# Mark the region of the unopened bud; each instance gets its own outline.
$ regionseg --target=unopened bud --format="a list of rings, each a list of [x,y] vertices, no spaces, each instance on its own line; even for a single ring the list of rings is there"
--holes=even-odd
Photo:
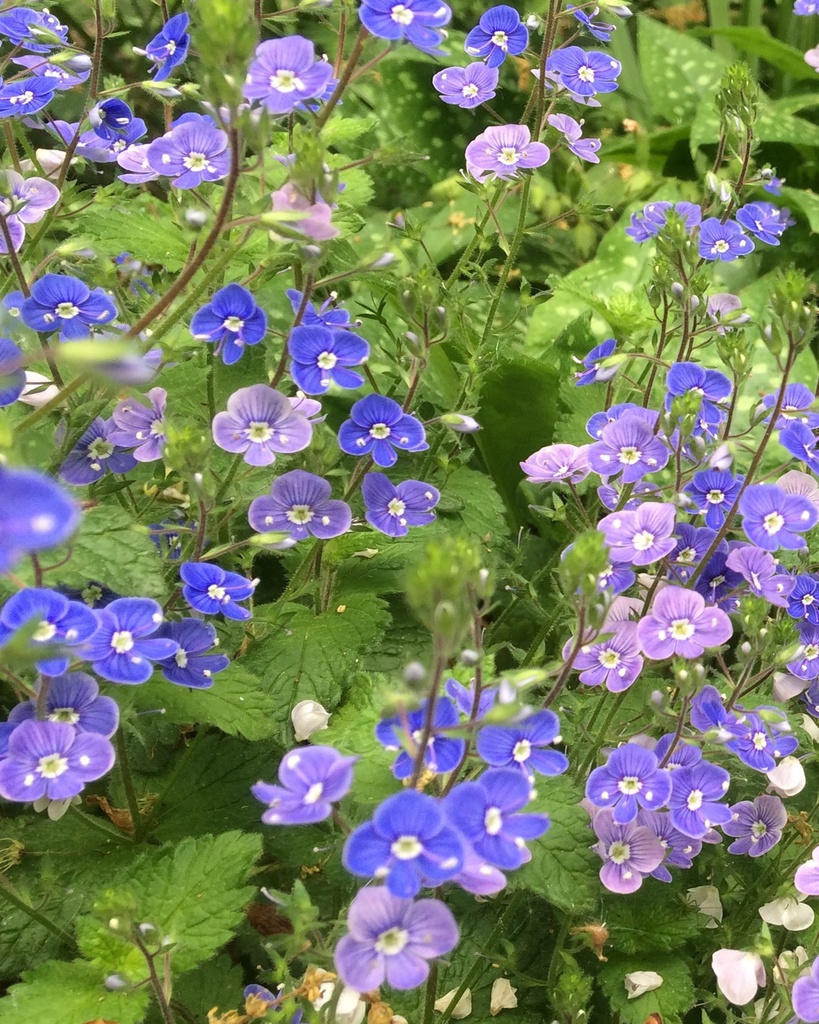
[[[118,974],[111,974],[106,977],[104,981],[104,987],[110,991],[116,991],[127,987],[128,985],[127,981]]]
[[[326,729],[331,714],[318,702],[313,700],[304,700],[297,703],[291,711],[291,719],[294,729],[296,742],[302,742],[306,740],[314,733]]]
[[[473,417],[458,413],[448,413],[441,416],[440,421],[454,431],[462,433],[471,433],[476,432],[481,429],[479,424]]]
[[[368,269],[373,270],[386,268],[394,262],[396,256],[391,252],[385,252],[369,265]]]
[[[463,665],[472,667],[478,664],[480,660],[480,653],[471,649],[465,649],[460,652],[459,659]]]
[[[418,661],[414,661],[407,664],[404,669],[404,679],[410,685],[422,682],[426,677],[427,671],[424,665]]]

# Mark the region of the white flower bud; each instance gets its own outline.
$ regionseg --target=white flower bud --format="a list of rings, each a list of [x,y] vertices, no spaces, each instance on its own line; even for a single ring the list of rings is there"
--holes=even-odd
[[[291,719],[294,729],[296,742],[306,741],[313,733],[326,729],[331,714],[318,702],[310,699],[298,702],[291,711]]]
[[[506,978],[497,978],[493,983],[490,998],[490,1015],[495,1016],[499,1014],[502,1009],[512,1008],[516,1008],[518,1004],[516,993],[517,991]]]
[[[450,1014],[453,1019],[462,1019],[470,1015],[472,1011],[472,996],[471,991],[468,987],[461,996]],[[458,989],[454,988],[437,1000],[434,1005],[435,1011],[444,1012],[449,1006]]]
[[[353,989],[344,987],[337,1002],[334,1019],[335,1024],[360,1024],[364,1019],[366,1011],[366,1004],[361,998],[360,993]],[[312,1001],[313,1009],[319,1009],[330,1001],[333,997],[336,985],[332,981],[321,984],[319,990],[320,994],[318,998]]]
[[[26,383],[18,401],[35,408],[39,408],[46,404],[59,395],[60,391],[47,377],[33,371],[25,370],[25,377]]]
[[[421,682],[425,679],[427,674],[425,666],[417,660],[406,665],[404,671],[404,678],[407,683],[412,684]]]
[[[626,975],[624,979],[624,984],[628,994],[627,998],[630,1000],[638,997],[647,992],[653,991],[661,986],[664,980],[662,976],[655,972],[651,971],[636,971]]]
[[[768,788],[781,797],[790,797],[802,791],[806,784],[806,777],[804,769],[799,759],[793,756],[787,756],[780,761],[776,768],[766,773],[770,784]]]

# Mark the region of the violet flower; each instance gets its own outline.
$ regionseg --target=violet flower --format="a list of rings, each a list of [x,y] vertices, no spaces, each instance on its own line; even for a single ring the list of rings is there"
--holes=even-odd
[[[549,124],[563,134],[569,150],[580,159],[593,163],[599,163],[599,157],[596,155],[601,146],[601,141],[596,138],[582,138],[582,129],[583,121],[578,122],[567,114],[550,114],[547,119]],[[579,11],[575,16],[579,16]]]
[[[481,62],[474,62],[465,67],[449,67],[435,74],[432,79],[433,87],[440,93],[442,101],[466,109],[471,109],[494,98],[499,76],[497,68],[488,66]]]
[[[292,360],[290,372],[295,384],[309,395],[326,393],[332,382],[341,388],[354,389],[364,384],[364,376],[350,368],[360,365],[369,358],[370,348],[367,342],[350,331],[337,330],[315,325],[311,326],[297,326],[290,333],[287,344]]]
[[[0,408],[6,407],[19,399],[26,385],[26,375],[22,367],[24,359],[22,350],[8,338],[0,338]]]
[[[621,894],[633,893],[640,888],[644,879],[659,867],[665,856],[665,848],[651,829],[635,822],[619,823],[615,821],[613,812],[605,807],[595,814],[592,824],[598,839],[595,849],[604,862],[599,873],[601,882],[609,891]]]
[[[811,1024],[819,1021],[819,957],[817,957],[811,967],[810,974],[799,978],[794,982],[791,994],[793,1010],[799,1020]],[[804,13],[797,12],[794,8],[794,13]]]
[[[618,367],[612,366],[602,369],[599,364],[611,357],[616,350],[616,339],[608,339],[594,348],[580,361],[585,370],[575,373],[575,386],[585,386],[599,382],[607,382],[616,375]]]
[[[277,825],[311,824],[328,819],[333,811],[332,804],[342,799],[350,790],[353,779],[353,766],[359,758],[342,755],[331,746],[313,746],[294,750],[284,755],[278,769],[279,785],[259,781],[250,788],[255,798],[269,807],[261,816],[264,824]]]
[[[107,420],[97,417],[81,436],[60,467],[59,476],[66,482],[76,486],[84,486],[98,481],[108,472],[119,474],[126,473],[136,467],[137,461],[132,453],[118,448],[109,438],[110,434],[117,429],[113,420]]]
[[[467,146],[465,154],[468,173],[482,182],[490,172],[502,181],[517,176],[520,170],[537,168],[548,162],[550,155],[549,149],[545,144],[531,140],[530,130],[524,125],[510,124],[488,127]]]
[[[226,177],[230,169],[230,157],[227,134],[204,121],[186,121],[150,144],[147,153],[147,159],[155,172],[172,178],[172,186],[181,189],[196,188],[204,182],[214,182]]]
[[[218,413],[213,419],[212,430],[215,443],[225,451],[242,454],[245,462],[253,466],[267,466],[274,462],[278,454],[289,454],[303,450],[311,443],[313,427],[305,416],[295,410],[284,395],[264,384],[259,384],[244,388],[240,388],[229,397],[226,411]]]
[[[161,459],[166,441],[164,418],[166,407],[166,389],[155,387],[148,392],[149,407],[129,398],[119,403],[112,412],[112,419],[116,428],[108,432],[107,437],[108,441],[123,448],[134,449],[132,453],[136,462],[149,462]]]
[[[796,222],[790,217],[790,211],[786,208],[780,208],[770,203],[764,202],[753,202],[740,207],[736,213],[736,219],[742,226],[759,240],[769,245],[776,246],[780,244],[780,238],[784,231]]]
[[[424,427],[414,416],[405,413],[399,404],[394,400],[378,394],[370,394],[354,403],[350,412],[350,418],[341,425],[338,434],[338,443],[343,452],[354,456],[371,455],[375,463],[382,467],[392,467],[398,459],[396,449],[409,452],[424,451],[428,449]]]
[[[116,306],[102,288],[89,289],[81,280],[65,275],[46,273],[33,284],[30,296],[24,300],[21,310],[21,318],[27,327],[39,332],[48,333],[59,331],[60,340],[65,342],[90,338],[92,328],[107,323],[117,315]]]
[[[348,503],[338,499],[331,499],[331,484],[319,476],[297,469],[284,474],[273,481],[269,494],[253,499],[248,510],[248,520],[251,527],[259,533],[284,532],[298,541],[312,536],[325,540],[339,536],[349,530],[352,522],[352,514]]]
[[[273,212],[280,215],[280,219],[292,232],[303,235],[316,241],[326,241],[338,236],[339,230],[331,224],[332,207],[318,197],[313,201],[305,196],[295,184],[289,182],[270,195]],[[271,232],[275,234],[275,225]]]
[[[107,738],[95,732],[82,732],[63,722],[28,720],[18,724],[8,739],[8,755],[0,760],[0,796],[14,802],[32,802],[46,798],[50,800],[63,800],[78,795],[87,783],[103,776],[112,768],[115,758],[113,746]]]
[[[748,487],[740,499],[739,509],[743,517],[742,527],[750,540],[759,547],[769,551],[777,551],[780,547],[797,550],[807,546],[801,534],[811,529],[819,520],[819,512],[810,500],[799,495],[787,493],[776,485],[756,484]]]
[[[733,506],[744,482],[744,476],[733,477],[730,473],[710,470],[695,473],[691,482],[683,490],[691,497],[697,511],[705,516],[705,525],[713,530],[719,530],[725,521],[726,515]]]
[[[730,808],[732,819],[723,824],[722,828],[726,835],[737,838],[728,848],[728,852],[736,855],[747,854],[752,857],[759,857],[770,851],[781,839],[783,830],[788,820],[788,814],[780,798],[772,795],[757,796],[753,801],[743,801],[734,805]]]
[[[542,710],[519,722],[503,725],[486,725],[478,732],[475,743],[477,752],[481,759],[493,767],[519,768],[530,780],[534,773],[550,776],[561,774],[568,769],[569,763],[565,755],[551,748],[553,744],[561,741],[560,726],[557,716],[549,710]]]
[[[426,719],[428,701],[424,700],[417,710],[383,720],[376,726],[375,735],[379,742],[389,751],[400,751],[392,767],[395,778],[402,779],[412,776],[414,761],[414,751],[412,756],[401,746],[417,746],[423,737]],[[460,762],[466,748],[464,740],[446,735],[446,731],[460,725],[457,709],[448,698],[438,698],[435,703],[431,733],[422,759],[426,768],[437,774],[442,774],[453,770]]]
[[[755,247],[754,242],[744,234],[739,224],[733,220],[729,220],[723,223],[719,218],[713,217],[705,219],[700,226],[699,241],[699,254],[702,259],[709,261],[732,261],[753,251]]]
[[[173,70],[185,61],[190,43],[190,36],[188,32],[190,18],[187,13],[180,13],[168,19],[161,30],[149,41],[144,50],[134,49],[138,53],[143,54],[153,62],[154,82],[165,81],[171,74]]]
[[[792,754],[798,746],[798,740],[793,735],[772,730],[757,714],[746,712],[740,722],[740,728],[736,730],[736,735],[724,745],[737,755],[743,763],[760,772],[768,772],[774,769],[777,763],[776,759]]]
[[[720,646],[732,636],[733,630],[729,617],[723,610],[706,605],[704,598],[697,592],[674,586],[668,586],[658,592],[654,599],[650,613],[637,624],[638,638],[644,654],[651,660],[661,660],[674,656],[679,656],[689,659],[699,658],[706,648]]]
[[[528,31],[515,9],[507,5],[499,5],[488,9],[481,15],[478,26],[471,29],[466,38],[464,48],[467,54],[484,59],[488,68],[496,68],[503,63],[508,55],[518,55],[527,48],[529,37]]]
[[[567,481],[572,484],[578,483],[587,477],[590,471],[587,459],[588,445],[553,444],[540,449],[519,465],[526,475],[527,481],[534,483],[550,483]]]
[[[637,637],[636,623],[624,622],[610,636],[581,647],[574,661],[573,668],[580,672],[580,682],[588,686],[604,686],[611,692],[621,692],[629,688],[641,673],[644,663]],[[573,644],[571,639],[562,650],[564,659],[569,657]]]
[[[671,792],[671,774],[668,770],[659,768],[656,755],[651,751],[631,741],[612,751],[606,764],[593,770],[587,781],[585,795],[596,807],[612,808],[614,823],[623,824],[634,820],[640,808],[655,810],[665,805]]]
[[[668,812],[656,812],[641,810],[636,820],[637,824],[649,828],[663,846],[665,854],[663,862],[649,874],[653,877],[665,883],[672,882],[672,875],[668,869],[668,865],[686,869],[692,868],[694,858],[699,854],[702,848],[702,841],[686,836],[673,826]]]
[[[650,564],[666,556],[676,548],[677,540],[674,536],[676,508],[672,503],[645,502],[633,511],[614,512],[600,520],[597,528],[604,534],[612,561],[616,563],[625,562],[640,566]]]
[[[245,98],[252,101],[259,100],[272,116],[280,116],[291,113],[302,102],[320,97],[324,94],[333,75],[331,63],[317,60],[313,42],[299,35],[294,35],[281,38],[265,40],[256,47],[255,56],[249,67],[243,90]]]
[[[585,51],[577,46],[566,46],[552,52],[547,61],[547,71],[559,74],[559,83],[574,95],[585,97],[592,96],[598,93],[610,93],[618,88],[617,79],[622,69],[621,63],[606,53],[599,51]]]
[[[816,399],[812,390],[805,385],[797,382],[786,385],[779,416],[775,425],[780,431],[795,422],[800,423],[812,430],[819,427],[819,413],[812,411],[812,405]],[[779,399],[779,390],[762,398],[762,405],[768,409],[773,409]],[[770,421],[768,416],[765,422]]]
[[[588,451],[588,461],[593,471],[603,476],[611,477],[622,473],[622,483],[635,483],[648,474],[662,470],[669,461],[670,452],[641,416],[628,414],[604,427],[601,434],[601,440],[591,445]]]
[[[422,526],[431,524],[436,517],[432,510],[440,501],[440,492],[431,485],[418,480],[406,480],[394,486],[384,474],[372,472],[366,474],[362,483],[362,493],[366,508],[365,520],[378,531],[393,537],[405,536],[411,526]]]
[[[92,677],[82,672],[71,672],[51,678],[48,682],[48,690],[45,702],[45,721],[60,722],[72,726],[79,732],[90,732],[109,738],[116,732],[119,724],[119,706],[113,698],[99,695],[99,686]],[[16,724],[37,718],[37,700],[33,699],[17,705],[9,712],[8,721]]]
[[[749,314],[739,312],[742,308],[742,301],[739,296],[729,293],[714,293],[707,299],[706,314],[711,320],[718,334],[723,336],[727,333],[748,322],[752,319]]]
[[[27,645],[40,672],[49,676],[56,676],[66,671],[73,655],[84,653],[84,644],[97,632],[98,623],[94,612],[85,605],[48,588],[26,588],[13,593],[0,608],[0,647],[8,644],[16,633],[27,626],[35,627]]]
[[[210,688],[213,684],[212,676],[226,669],[231,662],[226,655],[209,653],[218,643],[216,629],[209,623],[193,618],[174,622],[162,623],[154,635],[177,642],[178,648],[171,657],[157,661],[156,665],[166,680],[177,685],[199,689]]]
[[[0,573],[9,570],[26,554],[56,546],[69,538],[76,530],[81,520],[81,510],[77,502],[50,478],[36,471],[9,469],[0,464]]]
[[[154,635],[163,620],[162,610],[158,603],[146,598],[120,598],[95,611],[100,627],[88,642],[84,654],[97,676],[115,683],[134,685],[146,682],[154,672],[152,662],[172,657],[178,648],[177,642]]]
[[[730,774],[723,768],[703,761],[693,767],[680,769],[671,773],[672,791],[668,802],[672,824],[685,835],[701,840],[714,825],[724,825],[732,819],[732,811],[721,802],[730,784]]]
[[[393,41],[404,39],[422,51],[435,54],[443,52],[438,49],[445,36],[439,30],[451,20],[452,12],[449,6],[439,0],[405,0],[395,3],[390,0],[362,0],[358,9],[358,16],[364,27],[374,36]]]
[[[202,562],[184,562],[179,569],[179,575],[183,583],[182,594],[185,600],[194,610],[206,615],[223,613],[226,618],[243,621],[251,619],[251,612],[236,603],[250,599],[259,580],[249,580],[237,573],[227,571],[212,563]]]
[[[25,177],[14,171],[8,170],[3,173],[10,192],[9,197],[15,217],[23,224],[32,224],[41,221],[49,209],[56,205],[60,198],[60,192],[54,184],[41,177]]]

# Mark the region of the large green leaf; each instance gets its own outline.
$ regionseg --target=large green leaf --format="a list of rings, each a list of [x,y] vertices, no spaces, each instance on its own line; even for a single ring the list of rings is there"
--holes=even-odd
[[[726,64],[725,60],[705,45],[688,35],[675,30],[648,16],[639,16],[639,57],[643,78],[648,83],[654,110],[671,124],[680,124],[692,119],[702,99],[707,98],[713,105],[713,96]]]
[[[600,983],[610,1003],[617,1020],[624,1024],[644,1024],[654,1013],[666,1024],[678,1024],[695,1003],[695,991],[688,967],[678,956],[660,956],[648,952],[633,958],[611,957],[601,970]],[[625,975],[636,971],[652,971],[662,976],[663,982],[659,988],[630,1000],[625,985]],[[643,925],[662,926],[662,919],[653,914],[647,919],[643,918]]]
[[[80,961],[70,962],[50,961],[24,974],[22,982],[11,987],[7,996],[0,1001],[0,1019],[5,1024],[32,1024],[37,1021],[52,1024],[86,1024],[98,1020],[115,1021],[119,1024],[138,1024],[144,1019],[149,999],[147,990],[142,989],[130,992],[110,992],[104,987],[105,973],[94,965]]]
[[[767,28],[760,26],[749,26],[734,25],[718,28],[697,28],[689,30],[691,35],[714,36],[728,40],[741,50],[754,56],[760,57],[773,67],[798,80],[806,80],[815,78],[816,71],[805,63],[802,52],[771,35]]]

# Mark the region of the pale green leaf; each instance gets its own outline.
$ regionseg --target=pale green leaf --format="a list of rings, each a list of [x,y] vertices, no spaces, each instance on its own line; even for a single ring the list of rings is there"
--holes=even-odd
[[[144,1018],[149,1002],[148,992],[144,989],[128,992],[109,992],[104,986],[105,973],[99,968],[84,962],[62,962],[50,961],[24,974],[22,982],[11,987],[7,996],[0,1000],[0,1019],[5,1024],[33,1024],[39,1022],[50,1024],[85,1024],[97,1020],[115,1021],[119,1024],[139,1024]]]

